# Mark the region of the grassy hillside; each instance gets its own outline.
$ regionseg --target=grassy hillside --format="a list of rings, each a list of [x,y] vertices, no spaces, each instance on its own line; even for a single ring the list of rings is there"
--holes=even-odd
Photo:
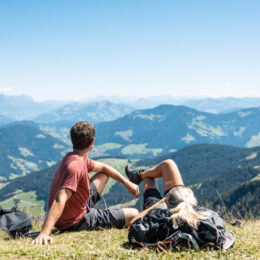
[[[51,245],[45,246],[36,246],[32,244],[30,239],[9,240],[6,234],[0,231],[0,249],[1,259],[88,259],[259,259],[259,233],[260,221],[242,222],[242,228],[227,225],[227,229],[233,231],[236,236],[236,242],[234,248],[228,251],[204,251],[196,252],[191,249],[186,249],[179,252],[157,252],[151,249],[134,249],[130,248],[127,238],[128,233],[127,229],[119,230],[114,229],[98,231],[87,231],[67,233],[53,236],[55,242]],[[38,224],[35,228],[40,229]]]
[[[61,159],[63,154],[69,148],[63,142],[39,130],[33,122],[15,122],[0,129],[0,175],[2,178],[11,179],[18,176],[22,176],[34,171],[37,171],[51,166]]]

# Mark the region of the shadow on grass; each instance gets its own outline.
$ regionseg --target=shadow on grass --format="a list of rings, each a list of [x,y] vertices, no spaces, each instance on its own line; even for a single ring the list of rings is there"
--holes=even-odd
[[[121,246],[126,249],[129,250],[133,248],[129,242],[124,242]]]
[[[132,245],[128,242],[123,242],[125,243],[121,244],[122,247],[127,250],[134,250],[132,249],[139,251],[142,249],[147,248],[145,249],[150,249],[152,248],[148,248],[144,246],[134,246]]]
[[[139,246],[141,247],[137,246],[134,246],[129,243],[130,242],[125,242],[121,245],[124,249],[129,250],[134,250],[132,249],[137,250],[138,250],[138,251],[142,249],[143,248],[145,247]]]

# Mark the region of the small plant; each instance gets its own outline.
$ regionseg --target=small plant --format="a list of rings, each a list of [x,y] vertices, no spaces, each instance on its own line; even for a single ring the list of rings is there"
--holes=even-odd
[[[18,205],[20,202],[22,200],[16,197],[13,199],[13,200],[15,208],[19,209],[18,208]]]

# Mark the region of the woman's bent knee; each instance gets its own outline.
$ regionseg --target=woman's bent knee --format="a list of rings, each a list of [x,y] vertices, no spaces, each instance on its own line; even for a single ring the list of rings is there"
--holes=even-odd
[[[168,159],[166,160],[165,160],[162,162],[164,166],[168,167],[175,166],[176,166],[175,160],[174,162],[172,159]]]

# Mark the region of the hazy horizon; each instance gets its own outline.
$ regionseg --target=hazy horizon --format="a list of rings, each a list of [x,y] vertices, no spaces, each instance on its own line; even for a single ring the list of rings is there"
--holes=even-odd
[[[103,100],[126,100],[128,99],[132,101],[140,99],[155,100],[162,98],[170,100],[182,101],[193,100],[214,99],[218,100],[225,99],[260,99],[260,96],[253,96],[255,97],[245,96],[238,97],[230,96],[222,96],[218,97],[206,96],[174,96],[168,95],[146,96],[132,96],[124,95],[126,96],[120,95],[122,96],[112,95],[99,95],[91,97],[88,97],[76,99],[60,99],[56,98],[39,100],[36,98],[30,95],[26,94],[12,94],[8,93],[0,92],[0,95],[3,95],[7,97],[22,97],[22,96],[26,97],[31,98],[36,102],[46,102],[51,101],[56,102],[54,101],[61,102],[81,102],[88,101],[92,99],[95,103],[98,100],[102,101]]]

